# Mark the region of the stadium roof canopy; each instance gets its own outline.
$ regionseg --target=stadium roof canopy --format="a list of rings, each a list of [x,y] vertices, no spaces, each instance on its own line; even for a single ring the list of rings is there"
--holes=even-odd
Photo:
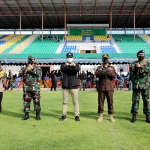
[[[55,29],[53,28],[61,29],[65,27],[64,23],[65,24],[110,24],[111,18],[112,15],[112,28],[134,28],[134,13],[135,15],[135,28],[150,28],[150,0],[0,0],[0,29],[19,29],[21,24],[21,29],[42,29],[42,19],[43,21],[43,28],[46,29]]]

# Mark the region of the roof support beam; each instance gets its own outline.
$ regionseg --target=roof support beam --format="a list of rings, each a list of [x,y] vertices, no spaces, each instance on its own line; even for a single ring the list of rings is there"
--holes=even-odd
[[[41,25],[38,20],[35,14],[34,14],[29,1],[27,0],[26,1],[26,2],[28,6],[31,11],[30,13],[33,13],[32,17],[33,15],[35,19],[40,27],[41,27]],[[41,13],[41,15],[42,15],[42,14]]]
[[[38,1],[41,8],[42,12],[44,11],[43,7],[41,3],[41,0]],[[51,27],[51,26],[47,18],[47,16],[45,16],[46,19],[48,23],[49,27]],[[43,17],[44,17],[44,16],[43,15]]]
[[[105,15],[110,15],[110,10],[98,10],[97,9],[96,14],[94,12],[94,10],[82,10],[82,16],[85,15],[89,16],[89,15],[102,15],[107,16]],[[123,10],[122,14],[121,12],[120,14],[120,10],[112,10],[112,15],[120,15],[131,16],[129,17],[133,16],[134,12],[134,10]],[[23,11],[21,12],[22,16],[42,16],[42,11]],[[3,13],[1,10],[0,15],[1,16],[18,16],[20,15],[20,11],[13,11],[13,15],[12,13],[7,11],[3,11]],[[143,13],[143,11],[144,10],[135,10],[135,15],[141,15],[141,14],[149,16],[150,14],[150,10],[147,10]],[[79,16],[80,14],[80,12],[78,11],[66,11],[67,15],[70,16]],[[44,15],[50,16],[54,16],[55,15],[54,11],[43,11]],[[58,11],[56,12],[57,16],[64,16],[65,13],[64,10],[62,11]]]
[[[4,6],[5,6],[9,13],[11,13],[17,22],[19,21],[16,16],[13,15],[13,11],[11,10],[9,6],[6,2],[7,1],[2,1],[4,2]],[[9,21],[13,26],[14,29],[15,27],[15,26],[9,18],[7,18]],[[0,0],[1,1],[3,0]]]
[[[109,12],[109,16],[107,22],[111,21],[110,20],[110,15],[112,17],[113,12],[112,11],[113,6],[114,2],[114,0],[112,0],[111,5]]]
[[[127,0],[124,0],[124,2],[119,16],[117,22],[115,26],[116,26],[116,29],[118,24],[118,23],[120,19],[121,15],[123,11]]]
[[[60,23],[58,19],[57,12],[56,12],[53,4],[53,0],[50,0],[50,1],[53,11],[54,14],[52,14],[56,16],[55,17],[57,21],[59,26],[60,26]],[[63,15],[64,15],[64,14],[63,13]]]
[[[80,22],[82,25],[82,0],[80,0]]]
[[[136,26],[137,25],[139,21],[140,21],[143,16],[143,15],[145,12],[146,11],[147,11],[150,5],[150,0],[149,0],[143,12],[140,16],[136,22]]]
[[[20,12],[22,11],[18,3],[18,1],[13,0],[16,6]],[[28,16],[25,16],[27,20],[31,25],[33,27],[32,23],[30,21],[27,17]],[[20,15],[21,15],[21,14],[20,13]]]
[[[96,14],[95,16],[96,12],[97,4],[97,0],[95,0],[94,13],[94,25],[96,22]]]
[[[125,29],[129,21],[133,15],[136,15],[136,11],[135,11],[137,6],[139,2],[139,0],[136,1],[136,2],[132,13],[129,17],[125,25]]]

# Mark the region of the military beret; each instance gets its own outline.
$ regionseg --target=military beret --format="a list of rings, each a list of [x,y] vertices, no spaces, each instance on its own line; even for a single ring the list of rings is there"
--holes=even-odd
[[[36,59],[33,57],[35,56],[30,55],[29,57],[28,55],[28,60]]]
[[[66,57],[69,58],[73,58],[73,54],[69,52],[69,53],[66,54]]]
[[[137,57],[139,53],[145,53],[144,50],[139,50],[137,53]]]
[[[107,58],[108,60],[109,56],[108,54],[104,54],[103,56],[102,54],[102,58]]]

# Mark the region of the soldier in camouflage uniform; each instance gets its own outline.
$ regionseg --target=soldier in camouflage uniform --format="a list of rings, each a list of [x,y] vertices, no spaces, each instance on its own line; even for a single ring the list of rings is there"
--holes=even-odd
[[[9,75],[8,73],[7,79],[9,80],[7,89],[8,91],[10,87],[12,91],[13,89],[13,85],[12,87],[13,81],[13,75],[10,69],[9,71]]]
[[[131,112],[133,116],[132,115],[131,123],[135,123],[136,121],[136,116],[138,113],[139,104],[140,98],[140,93],[141,93],[143,101],[143,113],[146,114],[146,122],[149,123],[150,123],[150,112],[149,95],[149,85],[148,76],[150,71],[149,64],[149,63],[144,60],[145,54],[143,50],[140,50],[137,54],[138,60],[134,62],[130,65],[131,79],[131,80],[133,84],[132,102],[132,105]]]
[[[33,56],[29,56],[28,59],[28,65],[26,67],[22,67],[18,75],[23,77],[23,93],[24,105],[25,115],[22,119],[22,120],[26,120],[29,119],[30,106],[31,100],[32,98],[33,100],[35,105],[36,115],[36,120],[41,120],[40,115],[41,108],[40,103],[40,84],[39,82],[42,75],[42,72],[40,68],[35,65],[35,58]]]

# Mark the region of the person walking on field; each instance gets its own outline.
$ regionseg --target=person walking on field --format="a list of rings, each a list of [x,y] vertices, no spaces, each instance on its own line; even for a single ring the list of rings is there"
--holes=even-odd
[[[104,105],[105,97],[107,98],[108,108],[109,119],[111,122],[115,122],[114,117],[113,119],[114,110],[113,105],[113,101],[114,85],[113,80],[117,75],[117,74],[114,67],[110,65],[109,60],[109,56],[108,54],[104,54],[102,57],[102,61],[103,63],[102,65],[97,67],[95,74],[98,79],[99,77],[98,84],[98,88],[97,86],[98,94],[98,108],[99,118],[96,120],[99,122],[101,122],[103,119]]]
[[[7,89],[8,91],[10,87],[12,91],[13,89],[13,85],[12,87],[13,81],[13,75],[10,69],[9,72],[9,73],[7,77],[8,81],[8,85]]]
[[[85,72],[83,70],[80,77],[81,82],[80,87],[80,92],[83,86],[83,91],[85,91],[85,86],[87,77],[86,76]]]
[[[136,117],[138,113],[140,97],[140,93],[142,95],[143,105],[143,112],[146,116],[146,122],[149,123],[150,123],[150,111],[149,94],[149,87],[150,83],[149,80],[150,68],[150,64],[146,61],[144,60],[145,56],[145,54],[144,50],[140,50],[139,52],[138,50],[137,56],[138,60],[133,62],[130,66],[130,72],[132,84],[132,105],[131,109],[132,119],[130,121],[131,123],[135,123],[136,121]]]

